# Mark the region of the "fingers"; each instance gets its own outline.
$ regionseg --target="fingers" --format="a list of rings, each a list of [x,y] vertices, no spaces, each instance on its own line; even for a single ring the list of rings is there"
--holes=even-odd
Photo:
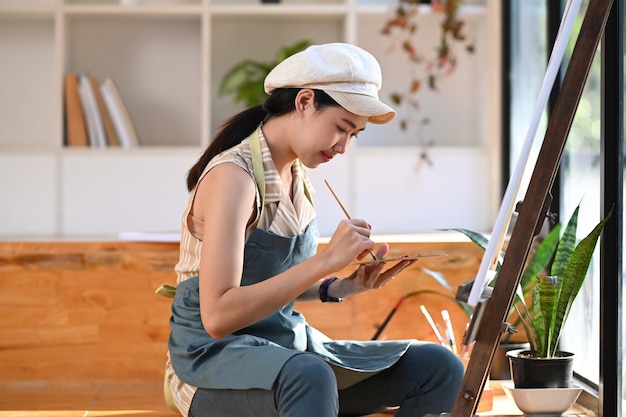
[[[356,256],[356,259],[360,261],[367,257],[368,256],[370,256],[370,250],[364,250],[364,251],[360,253],[360,254]]]
[[[370,226],[364,220],[358,219],[352,219],[348,220],[342,220],[333,234],[327,247],[328,255],[332,257],[331,263],[338,269],[341,269],[356,258],[360,260],[365,258],[374,247],[374,243],[370,238]]]
[[[376,253],[377,258],[384,258],[384,257],[387,253],[389,249],[389,245],[387,243],[383,243],[377,248]]]
[[[347,279],[352,283],[353,289],[350,294],[356,294],[364,291],[381,288],[393,279],[401,272],[405,269],[414,264],[417,260],[411,260],[409,261],[400,261],[383,272],[385,266],[385,262],[376,262],[361,264]]]
[[[408,261],[400,261],[386,271],[384,272],[390,272],[394,277],[400,273],[402,271],[417,262],[417,260],[412,260]]]
[[[418,261],[416,260],[411,260],[409,261],[401,261],[399,262],[382,273],[378,278],[374,288],[379,288],[384,286],[396,277],[401,272],[412,265]]]
[[[364,220],[362,219],[345,219],[340,222],[341,223],[348,224],[355,228],[360,233],[369,237],[372,229],[371,225]]]
[[[365,289],[369,289],[378,288],[377,281],[382,277],[381,273],[385,263],[377,263],[375,264],[366,264],[360,265],[356,272],[356,279],[358,284],[360,288]]]

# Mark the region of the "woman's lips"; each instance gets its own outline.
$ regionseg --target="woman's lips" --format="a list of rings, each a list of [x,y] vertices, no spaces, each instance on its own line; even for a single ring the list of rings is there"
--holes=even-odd
[[[322,157],[324,162],[326,162],[330,161],[333,157],[332,155],[329,155],[324,152],[322,152]]]

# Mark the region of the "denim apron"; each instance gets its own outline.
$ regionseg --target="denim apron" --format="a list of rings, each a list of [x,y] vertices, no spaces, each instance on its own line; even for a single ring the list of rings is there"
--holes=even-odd
[[[169,345],[170,358],[174,371],[183,382],[198,387],[210,389],[271,389],[283,365],[293,356],[307,352],[318,355],[328,362],[335,372],[340,390],[393,365],[408,349],[410,341],[334,341],[307,324],[303,315],[294,310],[294,300],[265,318],[224,338],[216,339],[210,336],[203,327],[200,314],[198,276],[178,283],[173,301]],[[315,254],[318,236],[315,219],[302,234],[290,237],[279,236],[257,227],[250,235],[245,246],[241,286],[252,285],[277,275]],[[259,178],[258,166],[262,167],[258,133],[251,136],[251,146],[255,177],[262,197],[264,194],[264,177]]]

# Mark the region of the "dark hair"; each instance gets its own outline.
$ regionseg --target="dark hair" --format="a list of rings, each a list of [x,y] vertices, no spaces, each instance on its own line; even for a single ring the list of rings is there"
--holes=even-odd
[[[273,116],[280,116],[295,110],[295,99],[301,88],[281,88],[273,92],[262,105],[255,106],[236,114],[223,123],[210,145],[188,172],[187,179],[187,187],[189,191],[194,189],[208,163],[218,154],[239,144],[255,130],[261,122]],[[321,90],[312,90],[316,93],[314,102],[317,109],[322,109],[329,106],[338,106],[337,102]]]

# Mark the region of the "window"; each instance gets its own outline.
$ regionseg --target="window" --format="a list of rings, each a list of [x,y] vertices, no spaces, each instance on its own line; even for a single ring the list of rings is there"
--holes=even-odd
[[[613,0],[612,12],[607,22],[604,39],[597,52],[571,130],[562,159],[560,173],[554,186],[552,211],[558,212],[560,221],[566,221],[577,204],[582,203],[579,215],[579,236],[586,234],[614,206],[613,218],[606,228],[589,270],[589,275],[571,313],[561,347],[576,352],[578,357],[574,365],[576,374],[596,390],[595,404],[585,404],[597,409],[600,416],[626,416],[626,372],[622,365],[626,360],[626,320],[622,320],[626,291],[622,283],[624,275],[623,206],[626,151],[624,145],[625,101],[624,42],[625,0]],[[504,27],[510,28],[507,34],[509,48],[505,52],[504,72],[511,78],[505,78],[505,107],[503,111],[503,136],[505,140],[504,178],[508,181],[508,167],[514,166],[520,144],[525,138],[526,129],[545,71],[546,59],[551,49],[551,42],[560,22],[563,6],[560,2],[517,0],[504,9]],[[580,21],[572,36],[575,40],[589,0],[583,2]],[[541,125],[537,134],[543,136],[546,128]],[[529,18],[534,24],[523,23]],[[530,26],[539,30],[526,30]]]
[[[546,27],[547,11],[545,0],[515,0],[510,3],[510,22],[511,32],[509,52],[510,68],[510,102],[504,105],[510,105],[510,129],[505,135],[510,134],[510,156],[509,161],[505,161],[505,166],[515,167],[533,115],[543,80],[548,57],[546,32],[541,30],[525,30],[530,27],[540,28]],[[523,179],[520,189],[522,194],[518,199],[523,198],[523,191],[527,187],[531,170],[527,168],[527,172]],[[529,159],[529,167],[535,158],[540,146],[539,141],[535,141],[535,145]],[[543,137],[546,121],[545,116],[537,131],[537,137]],[[508,183],[508,176],[504,184]]]
[[[578,231],[579,239],[589,233],[601,218],[601,115],[601,52],[597,51],[574,119],[561,162],[560,207],[559,219],[565,223],[578,204],[581,206],[579,214]],[[599,385],[599,367],[600,359],[599,348],[600,296],[600,273],[599,250],[597,247],[586,279],[573,307],[561,340],[561,347],[565,350],[577,352],[574,368],[577,373],[594,384]],[[569,43],[567,56],[571,55],[582,19],[582,14],[578,20]],[[588,4],[583,4],[582,13]],[[591,342],[581,344],[581,340]]]

